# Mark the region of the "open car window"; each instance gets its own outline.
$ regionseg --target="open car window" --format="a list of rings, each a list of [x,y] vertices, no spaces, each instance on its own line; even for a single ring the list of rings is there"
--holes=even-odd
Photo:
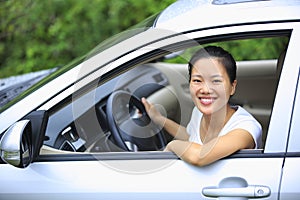
[[[77,152],[106,152],[143,151],[161,151],[164,147],[162,141],[168,143],[173,139],[166,131],[158,127],[152,126],[151,122],[141,125],[139,120],[141,116],[139,106],[131,103],[131,94],[139,99],[145,97],[157,106],[162,114],[184,126],[188,124],[192,110],[194,106],[189,93],[189,87],[187,63],[193,52],[201,47],[209,45],[218,45],[231,53],[237,62],[237,77],[238,83],[237,90],[230,102],[243,107],[253,115],[261,124],[263,128],[263,143],[266,138],[282,64],[289,39],[289,35],[266,34],[265,36],[237,39],[233,36],[225,39],[216,38],[209,41],[197,41],[198,46],[181,45],[187,47],[179,49],[178,54],[173,53],[156,55],[146,62],[139,57],[140,62],[135,61],[131,66],[121,66],[110,72],[103,78],[99,78],[99,82],[93,83],[78,94],[69,97],[51,109],[46,132],[46,139],[40,154],[50,153]],[[120,91],[124,93],[116,94],[114,100],[109,99],[112,95]],[[120,145],[120,139],[125,141],[125,147]],[[115,136],[116,129],[121,137]]]

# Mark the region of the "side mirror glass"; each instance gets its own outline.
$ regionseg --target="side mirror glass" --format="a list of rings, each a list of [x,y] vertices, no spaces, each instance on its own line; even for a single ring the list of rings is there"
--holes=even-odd
[[[23,168],[27,167],[32,161],[33,154],[32,147],[32,135],[31,131],[32,131],[30,120],[22,120],[15,123],[5,132],[0,141],[0,152],[1,158],[3,161],[16,167]]]

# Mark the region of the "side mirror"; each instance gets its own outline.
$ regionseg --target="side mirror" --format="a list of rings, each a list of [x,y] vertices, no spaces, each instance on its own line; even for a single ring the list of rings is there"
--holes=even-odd
[[[22,120],[15,123],[5,132],[0,141],[0,152],[1,158],[3,161],[16,167],[23,168],[27,167],[32,161],[33,156],[32,145],[32,131],[31,124],[30,120]]]

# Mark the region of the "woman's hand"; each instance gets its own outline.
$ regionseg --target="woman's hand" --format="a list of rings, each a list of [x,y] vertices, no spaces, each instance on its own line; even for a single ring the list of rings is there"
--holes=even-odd
[[[147,113],[151,119],[155,123],[159,126],[163,128],[172,136],[177,139],[184,140],[188,140],[189,138],[189,136],[186,131],[186,128],[182,126],[174,121],[169,119],[161,114],[155,107],[154,105],[150,103],[144,98],[141,99],[145,107]]]
[[[142,100],[141,98],[143,104],[145,107],[147,113],[151,119],[152,120],[158,125],[161,125],[159,126],[163,127],[166,119],[155,107],[154,105],[150,103],[143,97]]]

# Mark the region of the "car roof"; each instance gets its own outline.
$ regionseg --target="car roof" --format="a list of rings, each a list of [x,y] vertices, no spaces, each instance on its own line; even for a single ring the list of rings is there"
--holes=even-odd
[[[179,0],[172,4],[163,11],[158,17],[154,26],[155,28],[159,28],[181,32],[190,31],[192,26],[196,30],[211,27],[215,27],[227,25],[251,23],[262,23],[280,21],[300,21],[300,0],[253,0],[255,1],[247,0]]]

